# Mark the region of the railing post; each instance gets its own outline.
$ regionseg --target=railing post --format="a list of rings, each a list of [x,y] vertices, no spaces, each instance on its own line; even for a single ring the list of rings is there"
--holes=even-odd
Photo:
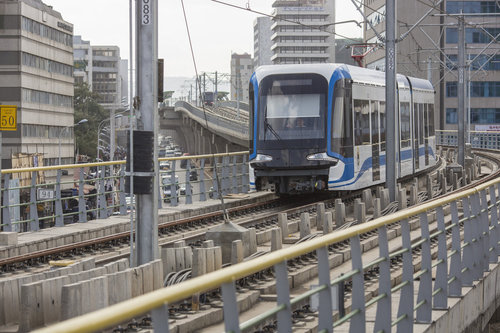
[[[460,227],[459,223],[458,210],[456,201],[450,202],[450,207],[452,222],[452,243],[451,248],[454,253],[451,255],[450,262],[450,277],[455,279],[449,285],[448,293],[450,297],[461,297],[462,293],[461,291],[462,285],[462,273],[461,271],[463,267],[461,257],[461,246]]]
[[[200,162],[199,179],[199,186],[200,192],[199,197],[200,201],[205,201],[207,200],[206,196],[205,179],[205,174],[204,170],[205,164],[205,160],[203,157]]]
[[[55,213],[56,217],[55,218],[55,225],[56,227],[60,227],[64,226],[64,219],[62,206],[61,185],[61,178],[62,170],[58,168],[57,172],[56,189]]]
[[[167,304],[163,304],[163,305],[159,307],[152,310],[151,311],[152,325],[153,323],[154,332],[169,333],[169,319],[168,306]]]
[[[234,281],[229,283],[225,283],[221,285],[222,294],[223,302],[223,311],[225,327],[226,332],[240,333],[238,308],[236,298],[236,291]]]
[[[36,187],[37,181],[37,176],[38,172],[33,170],[32,175],[30,191],[30,207],[29,205],[30,213],[30,231],[38,231],[39,229],[39,221],[37,209],[37,191]]]
[[[119,188],[120,194],[119,192],[120,211],[120,215],[126,215],[127,213],[127,208],[125,190],[125,171],[123,167],[121,167],[120,170],[120,179]],[[161,209],[161,201],[162,203],[161,197],[161,193],[163,192],[159,191],[160,195],[159,194],[160,202],[159,206]]]
[[[190,181],[190,177],[191,169],[190,161],[188,158],[186,166],[185,184],[186,188],[185,197],[185,203],[188,204],[192,204],[192,194]]]
[[[430,236],[427,216],[427,212],[420,213],[420,219],[421,239],[426,241],[421,246],[421,254],[422,258],[421,267],[422,275],[420,275],[420,281],[418,291],[417,303],[424,302],[417,310],[416,315],[416,321],[419,323],[431,323],[432,305],[432,263],[430,245]]]
[[[466,270],[463,272],[462,277],[463,286],[471,287],[474,279],[474,253],[472,239],[473,241],[473,227],[472,222],[470,219],[469,198],[467,197],[462,198],[463,215],[465,219],[464,224],[464,243],[467,243],[463,250],[463,255],[462,268]]]
[[[277,305],[278,306],[285,304],[286,308],[277,313],[278,331],[285,333],[292,332],[292,319],[291,315],[292,311],[290,302],[289,281],[288,283],[287,267],[286,260],[275,265],[274,268],[276,279]]]
[[[171,182],[170,186],[171,192],[170,202],[170,206],[178,206],[178,200],[177,191],[177,187],[180,185],[176,182],[175,177],[175,172],[176,162],[177,161],[173,160],[171,166]]]
[[[402,282],[407,284],[401,288],[399,305],[398,310],[398,318],[405,316],[404,318],[397,323],[397,332],[413,333],[413,322],[414,296],[413,273],[413,268],[411,244],[410,229],[408,219],[404,219],[401,223],[402,248],[406,250],[403,254],[403,265]]]
[[[483,239],[483,254],[484,262],[483,271],[488,272],[489,270],[490,254],[495,252],[494,248],[490,251],[490,233],[489,222],[488,205],[487,194],[485,188],[480,192],[481,212],[482,223],[483,229],[482,227]],[[496,264],[496,260],[492,262]]]
[[[379,295],[385,294],[386,296],[377,302],[376,318],[374,331],[377,332],[382,331],[387,332],[391,332],[391,287],[390,264],[387,231],[386,226],[383,226],[378,229],[378,241],[380,257],[386,259],[379,264]]]
[[[490,201],[492,205],[491,212],[491,221],[493,230],[490,234],[490,247],[494,248],[490,255],[490,263],[496,263],[499,255],[500,255],[500,247],[498,243],[500,239],[500,232],[498,220],[498,213],[497,200],[496,189],[494,185],[489,187]]]
[[[105,175],[105,166],[101,166],[100,169],[100,175],[98,179],[99,184],[98,189],[98,200],[99,204],[98,215],[100,219],[105,219],[108,217],[107,214],[107,206],[105,192],[106,191],[105,187],[105,183],[104,179]]]
[[[362,254],[359,234],[350,238],[352,270],[358,270],[358,273],[352,277],[352,304],[351,311],[359,310],[359,312],[351,318],[349,333],[362,333],[366,331],[365,308],[364,279],[364,274],[362,262]]]
[[[470,197],[471,203],[471,210],[474,217],[472,222],[473,224],[473,238],[477,240],[473,245],[475,262],[473,275],[475,280],[479,280],[482,278],[485,265],[488,259],[487,257],[485,263],[484,245],[484,234],[483,236],[484,229],[482,216],[480,204],[480,198],[479,193],[475,193]]]
[[[84,184],[85,186],[84,177],[84,169],[80,167],[79,178],[79,187],[78,191],[79,195],[79,222],[87,222],[86,202],[84,194]]]
[[[249,189],[249,183],[248,166],[247,155],[242,155],[242,166],[241,170],[242,176],[241,174],[242,180],[241,179],[242,186],[242,193],[248,193]]]
[[[9,192],[9,188],[10,174],[5,174],[4,179],[4,186],[2,196],[3,194],[3,206],[4,206],[2,214],[2,220],[4,225],[3,227],[3,231],[12,232],[13,230],[10,215]]]
[[[212,182],[213,186],[213,199],[218,199],[219,197],[219,188],[217,180],[217,162],[218,158],[216,157],[214,157],[213,176]],[[222,191],[220,191],[221,193],[222,195]]]
[[[223,196],[228,194],[229,190],[229,157],[227,156],[223,156],[222,159],[222,174],[221,189],[221,193]]]
[[[233,160],[232,175],[232,192],[233,194],[237,194],[238,192],[238,182],[237,163],[237,156],[233,156]]]
[[[438,255],[437,259],[442,262],[437,264],[436,271],[436,275],[435,280],[434,289],[437,293],[434,297],[433,303],[433,307],[437,309],[447,309],[448,282],[447,281],[448,276],[447,249],[446,238],[445,223],[444,218],[443,207],[436,207],[436,215],[437,219],[438,229],[441,232],[438,236]]]
[[[330,280],[330,268],[328,256],[328,251],[327,247],[321,247],[316,250],[317,255],[318,267],[318,281],[320,286],[326,285],[329,287],[319,292],[319,306],[318,331],[327,330],[327,332],[333,332],[333,319],[332,314],[333,310]],[[339,291],[339,293],[344,291]]]

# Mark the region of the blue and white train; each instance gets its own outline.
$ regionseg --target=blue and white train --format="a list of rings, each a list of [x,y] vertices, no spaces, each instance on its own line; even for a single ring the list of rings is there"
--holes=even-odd
[[[250,115],[250,187],[257,190],[270,189],[282,194],[322,191],[356,190],[385,182],[386,148],[386,133],[385,76],[383,72],[341,64],[313,64],[309,65],[279,65],[259,67],[252,76],[249,87]],[[396,170],[398,179],[414,174],[435,165],[434,91],[430,81],[397,75],[397,122],[396,141],[397,163]]]

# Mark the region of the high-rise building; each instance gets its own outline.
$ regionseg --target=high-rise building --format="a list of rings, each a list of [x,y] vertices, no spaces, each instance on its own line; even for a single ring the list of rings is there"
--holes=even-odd
[[[242,101],[247,102],[249,97],[249,83],[251,76],[253,73],[253,60],[251,56],[247,53],[243,54],[239,54],[233,53],[231,56],[231,85],[230,90],[231,96],[230,100],[238,100]]]
[[[271,59],[272,55],[271,49],[273,44],[271,40],[272,32],[271,27],[273,23],[270,17],[265,16],[256,18],[254,22],[254,68],[264,65],[271,65],[272,63]]]
[[[98,102],[106,109],[117,108],[122,105],[122,98],[127,98],[127,94],[122,95],[122,81],[127,82],[127,76],[121,78],[121,69],[120,49],[116,46],[92,46],[89,41],[82,40],[81,36],[74,36],[74,44],[75,82],[86,82],[92,91],[99,94],[99,98]]]
[[[274,64],[279,64],[318,63],[335,62],[335,37],[334,33],[335,13],[335,0],[276,0],[273,4],[274,9],[272,14],[273,18],[273,23],[271,28],[273,33],[271,37],[272,43],[271,49],[273,53],[271,59]]]
[[[413,30],[406,38],[397,43],[397,73],[429,79],[436,90],[435,107],[437,116],[436,123],[438,129],[457,129],[458,115],[457,116],[458,94],[457,87],[458,21],[456,15],[462,10],[465,15],[467,24],[465,37],[467,58],[473,60],[470,67],[471,78],[470,86],[470,114],[471,130],[483,130],[500,125],[500,58],[495,48],[488,45],[500,32],[500,17],[490,15],[500,13],[500,5],[495,0],[485,1],[476,0],[466,1],[456,1],[446,0],[441,6],[440,10],[453,16],[447,17],[443,15],[427,17],[418,28]],[[396,37],[401,36],[421,17],[431,8],[422,1],[399,1],[397,7],[397,15],[398,26]],[[385,37],[385,0],[365,0],[365,14],[380,36]],[[364,59],[366,67],[385,71],[385,50],[377,47],[374,52],[369,53]],[[381,43],[369,25],[365,22],[364,37],[366,43]]]
[[[0,0],[0,104],[17,106],[17,131],[3,132],[2,149],[3,147],[2,168],[8,168],[12,166],[11,156],[16,153],[43,153],[45,165],[53,165],[58,163],[59,151],[59,139],[61,142],[62,164],[73,163],[74,149],[73,129],[74,119],[73,99],[74,93],[73,64],[73,25],[62,18],[61,14],[39,0]]]

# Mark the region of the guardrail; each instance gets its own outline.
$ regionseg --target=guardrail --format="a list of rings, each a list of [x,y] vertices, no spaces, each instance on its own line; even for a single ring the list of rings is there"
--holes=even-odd
[[[2,170],[3,184],[1,191],[3,201],[1,206],[2,216],[0,230],[21,232],[36,231],[49,227],[60,227],[70,223],[79,222],[83,223],[96,218],[103,219],[115,214],[126,215],[134,201],[125,193],[125,161],[107,162]],[[223,195],[231,193],[245,193],[249,191],[248,176],[247,152],[165,158],[159,158],[159,165],[164,167],[159,172],[159,209],[163,202],[175,207],[180,203],[191,204],[195,201],[204,201],[210,198],[218,199],[219,193]],[[41,176],[45,171],[56,171],[55,180],[40,182]],[[220,188],[216,181],[214,163],[218,165]],[[72,176],[62,176],[69,171],[74,171]],[[22,185],[18,179],[24,179]]]
[[[470,131],[470,139],[471,147],[477,149],[487,149],[500,150],[500,132],[496,131]],[[458,145],[458,136],[457,131],[447,130],[436,130],[437,142],[438,145],[456,146]]]
[[[205,116],[206,114],[207,121],[214,126],[218,127],[218,129],[225,130],[229,131],[232,136],[246,140],[248,140],[248,123],[244,122],[240,122],[235,120],[219,116],[211,112],[207,112],[205,113],[201,110],[193,106],[189,103],[184,101],[180,101],[175,103],[175,108],[182,108],[186,110],[194,116],[199,119],[202,124],[206,123],[205,122]]]
[[[238,332],[276,320],[278,332],[292,332],[292,312],[296,306],[308,300],[315,293],[319,298],[317,332],[332,332],[334,327],[350,321],[350,332],[366,332],[366,309],[376,306],[375,332],[391,332],[394,325],[398,332],[412,332],[414,323],[432,323],[432,309],[448,309],[448,298],[462,296],[462,287],[472,286],[474,281],[482,278],[484,272],[488,271],[488,263],[498,263],[500,231],[498,223],[498,208],[500,200],[500,178],[464,191],[361,224],[270,253],[264,256],[228,267],[112,306],[107,308],[42,329],[37,332],[92,332],[115,326],[150,311],[155,332],[169,332],[168,305],[185,300],[191,300],[192,295],[201,294],[219,287],[222,291],[225,332]],[[271,268],[275,269],[277,302],[275,307],[244,323],[240,323],[236,295],[236,283],[247,276]],[[318,270],[319,286],[294,298],[290,298],[287,260],[316,253]],[[338,243],[349,239],[352,270],[330,279],[329,248]],[[335,311],[332,299],[332,289],[348,280],[352,284],[351,301],[346,313]],[[369,262],[363,262],[360,235],[376,231],[380,255]],[[372,297],[366,300],[364,273],[376,267],[379,275],[377,291],[370,290]],[[401,228],[401,245],[397,250],[389,252],[388,226]],[[389,265],[394,258],[402,259],[402,277],[396,278]],[[419,224],[421,232],[420,237],[412,241],[410,234],[412,224]],[[397,298],[390,298],[393,293],[400,293],[397,313],[393,318],[391,305]],[[437,240],[437,257],[433,259],[430,244]],[[429,216],[436,219],[437,223],[432,231],[429,226]],[[445,221],[444,210],[451,210],[451,221]],[[418,295],[415,303],[414,296],[414,285],[418,282]],[[463,209],[463,215],[459,216],[458,205]],[[420,260],[420,265],[414,265],[414,260]],[[451,248],[447,247],[447,240],[451,242]]]

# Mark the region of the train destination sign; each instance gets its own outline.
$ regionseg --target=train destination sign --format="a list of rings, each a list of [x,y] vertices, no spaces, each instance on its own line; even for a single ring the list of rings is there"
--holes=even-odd
[[[3,131],[16,131],[17,129],[17,106],[13,105],[0,105],[0,130]]]

